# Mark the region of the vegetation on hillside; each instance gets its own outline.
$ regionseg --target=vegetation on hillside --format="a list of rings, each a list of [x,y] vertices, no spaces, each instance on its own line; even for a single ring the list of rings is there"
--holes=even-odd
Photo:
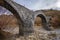
[[[50,20],[51,25],[55,28],[60,28],[60,11],[58,10],[42,10],[45,14],[46,16],[50,16],[51,17]]]
[[[10,37],[12,35],[14,35],[9,32],[5,31],[3,31],[4,29],[7,30],[5,29],[11,30],[9,29],[14,28],[19,26],[18,23],[17,18],[16,20],[15,16],[11,15],[0,15],[0,38],[1,40],[5,38]],[[12,29],[11,31],[13,31]],[[6,35],[7,35],[7,36],[6,37]]]

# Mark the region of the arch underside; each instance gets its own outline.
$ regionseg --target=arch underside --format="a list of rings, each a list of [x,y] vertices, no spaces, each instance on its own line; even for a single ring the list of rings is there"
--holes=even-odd
[[[6,1],[2,0],[2,4],[0,1],[0,6],[4,7],[5,8],[8,10],[17,18],[20,29],[19,30],[19,35],[23,35],[22,28],[22,20],[19,15],[17,11],[8,3]]]
[[[49,30],[50,30],[47,20],[48,19],[44,16],[46,15],[40,14],[38,14],[37,17],[40,17],[42,20],[42,25],[44,29]]]

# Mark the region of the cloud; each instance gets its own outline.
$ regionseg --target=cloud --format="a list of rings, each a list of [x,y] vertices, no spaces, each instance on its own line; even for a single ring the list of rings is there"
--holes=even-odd
[[[38,1],[34,4],[32,5],[31,9],[34,10],[46,9],[49,9],[55,6],[56,2],[56,0],[49,0],[51,1],[47,0],[40,0]]]
[[[49,9],[53,7],[55,7],[57,0],[15,0],[15,2],[16,2],[28,8],[28,9],[35,10],[45,9]]]
[[[60,0],[58,0],[56,4],[56,7],[60,8]]]

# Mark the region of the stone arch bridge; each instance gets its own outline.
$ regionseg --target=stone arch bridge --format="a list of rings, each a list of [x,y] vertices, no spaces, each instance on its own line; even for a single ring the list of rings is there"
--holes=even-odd
[[[19,28],[20,31],[19,31],[19,34],[23,34],[24,32],[27,32],[30,33],[34,31],[33,25],[34,26],[34,21],[36,17],[38,16],[42,18],[42,21],[43,21],[43,28],[47,30],[50,30],[47,24],[48,22],[47,22],[47,19],[43,12],[41,11],[40,12],[36,11],[36,12],[32,11],[24,7],[24,6],[22,6],[14,2],[12,0],[0,0],[0,6],[1,6],[7,9],[13,13],[14,16],[18,19],[19,24],[21,24]],[[21,23],[20,23],[21,22]]]

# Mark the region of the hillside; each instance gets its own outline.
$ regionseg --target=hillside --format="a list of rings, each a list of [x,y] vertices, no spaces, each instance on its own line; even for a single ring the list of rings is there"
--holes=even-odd
[[[14,34],[18,34],[19,28],[18,20],[14,17],[16,16],[10,15],[0,15],[0,40],[3,36],[3,39],[9,37]],[[2,36],[1,37],[1,35],[2,35]]]
[[[55,28],[60,28],[60,11],[58,10],[42,10],[45,14],[46,16],[50,16],[51,17],[50,20],[51,25]]]
[[[46,31],[46,30],[41,29],[39,27],[41,26],[42,27],[41,23],[42,24],[42,21],[40,17],[37,17],[35,21],[35,25],[34,26],[36,26],[36,28],[39,28],[39,29],[35,29],[34,33],[33,33],[27,36],[26,35],[19,38],[17,38],[17,40],[40,40],[41,39],[41,40],[53,40],[54,39],[55,40],[55,39],[58,39],[58,37],[60,37],[59,34],[56,32],[55,31]],[[19,28],[18,20],[15,18],[15,16],[12,15],[0,15],[0,35],[1,35],[0,40],[2,37],[6,38],[5,37],[9,37],[10,39],[11,35],[15,34],[15,33],[18,33],[18,28]],[[60,11],[57,11],[57,10],[42,10],[42,12],[44,12],[46,16],[48,17],[48,16],[51,16],[50,24],[51,23],[52,27],[54,27],[56,29],[56,28],[60,28]],[[14,29],[17,28],[17,30],[14,31],[12,29]],[[13,28],[11,29],[11,28]],[[8,29],[6,30],[6,29]],[[18,27],[18,28],[17,28]],[[40,30],[39,29],[40,29]],[[7,30],[8,30],[8,31]],[[16,32],[17,31],[17,32]],[[15,39],[15,38],[14,39]]]

